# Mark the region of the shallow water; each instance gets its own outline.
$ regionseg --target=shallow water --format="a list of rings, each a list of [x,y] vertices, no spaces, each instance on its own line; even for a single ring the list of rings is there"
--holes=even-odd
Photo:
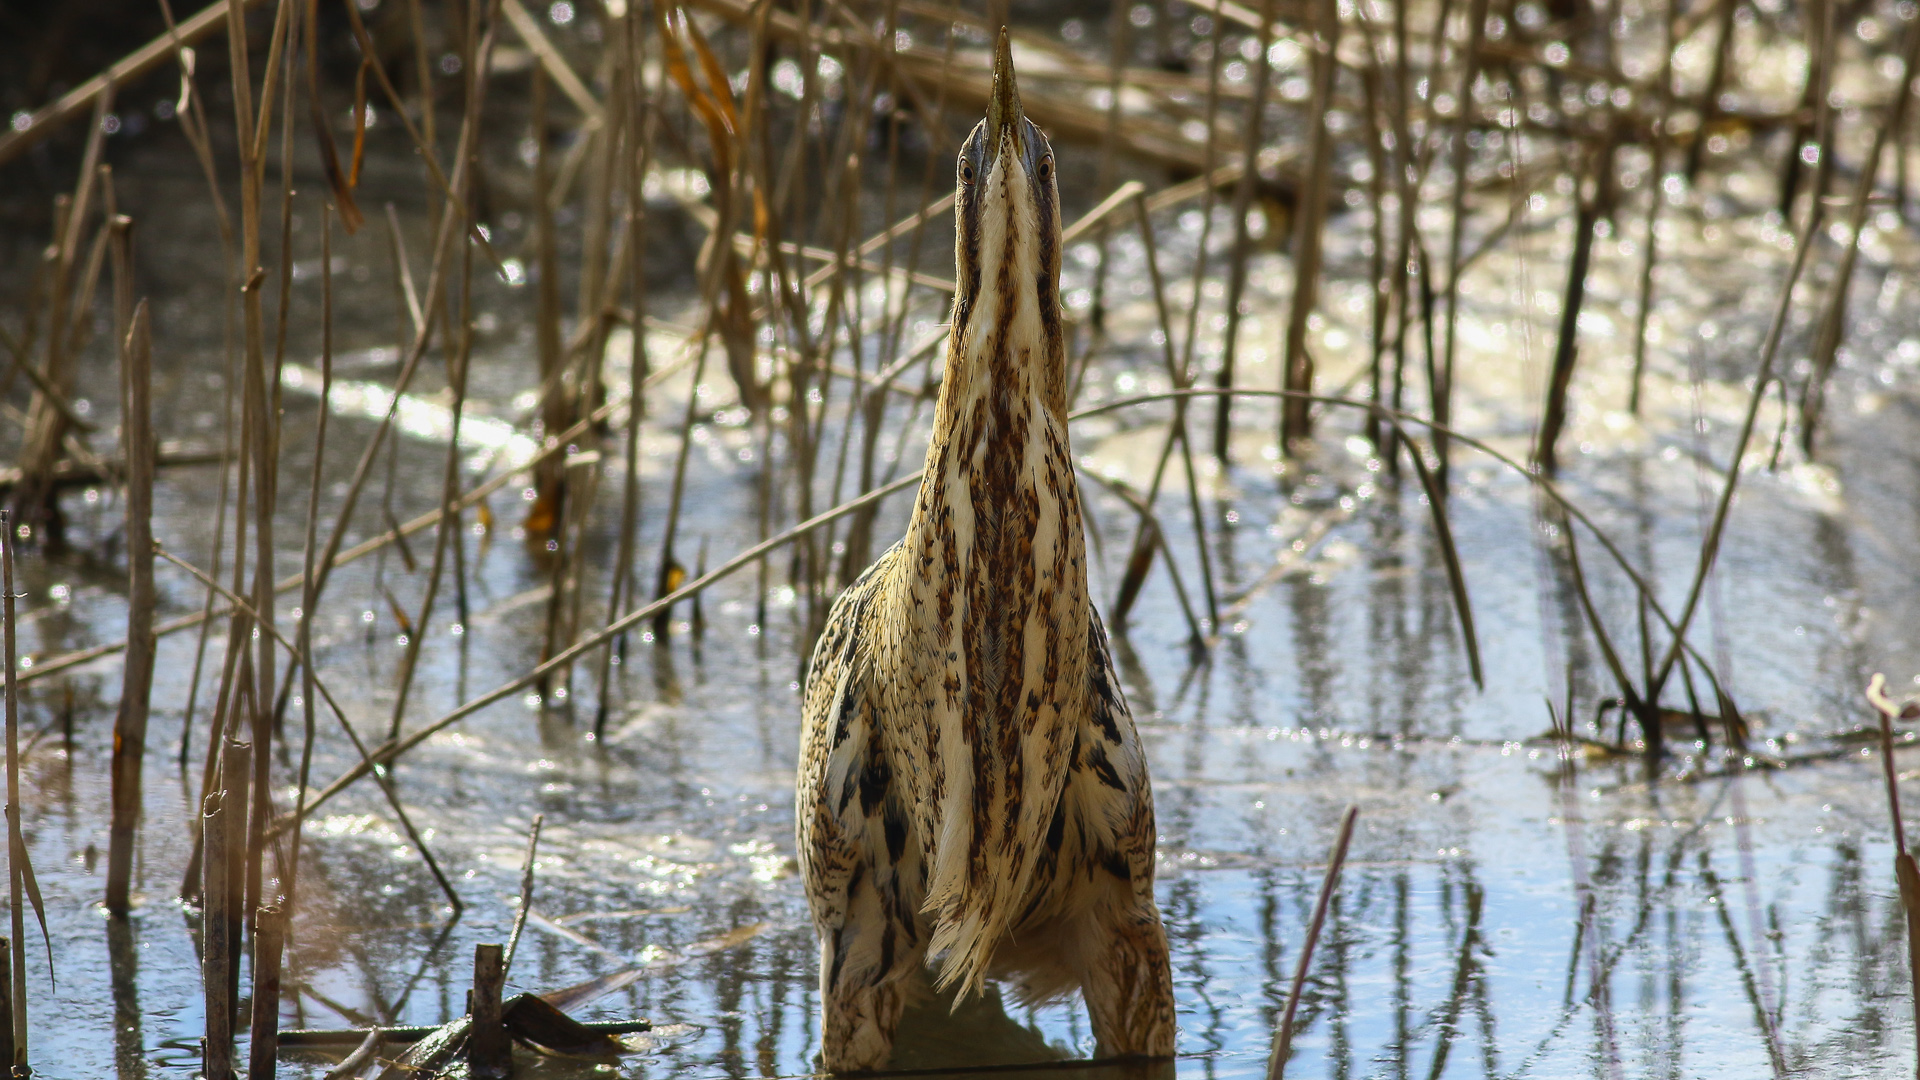
[[[1543,702],[1573,696],[1582,734],[1612,687],[1527,481],[1470,450],[1456,450],[1451,507],[1487,672],[1475,688],[1418,487],[1391,482],[1344,414],[1324,418],[1318,456],[1275,476],[1271,407],[1237,406],[1234,469],[1201,469],[1213,565],[1231,621],[1221,643],[1196,663],[1174,588],[1158,569],[1114,649],[1152,764],[1161,839],[1158,895],[1173,943],[1182,1077],[1261,1076],[1341,808],[1357,803],[1361,825],[1303,997],[1289,1073],[1301,1077],[1889,1075],[1915,1048],[1884,789],[1871,747],[1831,737],[1870,720],[1859,691],[1873,670],[1906,684],[1920,668],[1920,536],[1911,513],[1920,476],[1920,354],[1909,250],[1869,251],[1856,284],[1856,322],[1821,465],[1753,452],[1694,639],[1754,723],[1754,770],[1680,736],[1654,783],[1641,760],[1560,751]],[[793,863],[791,804],[806,608],[776,558],[765,597],[751,571],[717,586],[665,641],[633,640],[615,676],[605,737],[593,740],[593,667],[583,664],[570,702],[516,696],[433,738],[394,769],[395,786],[469,906],[455,919],[375,788],[351,787],[310,822],[283,1026],[438,1023],[461,1013],[473,945],[507,936],[530,818],[544,814],[535,905],[508,990],[550,991],[635,966],[638,980],[581,1011],[584,1018],[650,1017],[660,1028],[615,1064],[540,1062],[537,1075],[786,1076],[811,1072],[817,1033],[814,945]],[[124,928],[102,916],[109,748],[120,666],[111,658],[28,685],[24,705],[27,837],[46,897],[55,986],[30,940],[33,1059],[40,1076],[184,1076],[198,1064],[197,917],[175,901],[199,775],[175,766],[196,642],[190,631],[162,641],[136,881],[144,903]],[[1567,490],[1678,607],[1736,428],[1759,335],[1788,260],[1757,215],[1720,227],[1675,215],[1685,258],[1663,276],[1646,417],[1623,414],[1636,257],[1627,243],[1601,243],[1564,480]],[[1560,198],[1474,272],[1463,308],[1460,425],[1523,457],[1545,372],[1565,251]],[[121,164],[162,335],[162,438],[217,444],[221,389],[218,285],[166,267],[218,264],[207,221],[159,210],[198,195],[187,158],[165,144]],[[535,664],[547,573],[513,532],[524,512],[517,482],[491,498],[496,530],[466,537],[468,617],[443,588],[406,715],[411,728]],[[71,492],[68,553],[23,555],[22,649],[38,661],[122,634],[124,611],[116,494]],[[385,592],[416,610],[426,577],[390,549],[338,571],[315,620],[319,672],[368,739],[386,734],[402,647]],[[323,491],[336,501],[371,425],[354,413],[394,378],[385,239],[377,226],[339,247],[340,379],[366,383],[359,398],[337,391]],[[908,1065],[1037,1061],[1092,1052],[1081,1008],[921,1008]],[[759,441],[731,409],[696,429],[681,546],[718,562],[754,539]],[[498,421],[462,447],[471,476],[524,449],[507,428],[533,378],[526,298],[486,284],[472,408]],[[1164,387],[1138,242],[1117,238],[1112,338],[1083,387],[1083,403]],[[398,521],[431,507],[445,459],[445,400],[430,362],[410,404],[389,499]],[[1088,471],[1145,484],[1167,415],[1157,406],[1084,421],[1073,434]],[[297,567],[317,401],[306,376],[287,388],[278,572]],[[185,466],[162,473],[155,532],[171,551],[205,562],[219,472]],[[1289,286],[1282,259],[1256,259],[1244,378],[1267,386]],[[1365,365],[1365,296],[1331,289],[1316,336],[1328,387]],[[1113,596],[1133,521],[1123,502],[1082,480],[1096,529],[1095,594]],[[664,424],[644,440],[643,578],[650,575],[678,440]],[[1582,553],[1614,641],[1637,657],[1633,595],[1584,533]],[[1175,469],[1159,510],[1190,595],[1199,564]],[[1363,263],[1364,217],[1335,219],[1331,277],[1352,280]],[[604,596],[615,540],[603,513],[587,535],[590,608]],[[1181,281],[1199,224],[1171,213],[1160,223],[1169,281]],[[356,760],[323,714],[312,774],[324,783]],[[293,342],[314,341],[316,261],[296,287]],[[290,807],[300,708],[276,748],[276,799]],[[198,609],[193,582],[161,564],[162,616]],[[678,417],[693,380],[684,369],[655,388],[654,417]],[[378,473],[349,542],[386,527]],[[1090,287],[1089,259],[1069,251],[1067,295]],[[877,535],[898,534],[906,497],[889,502]],[[688,310],[663,269],[661,316]],[[610,440],[601,499],[611,506],[619,474]],[[114,385],[96,346],[86,385]],[[287,1075],[320,1076],[322,1065],[288,1056]],[[295,258],[318,257],[309,216]],[[669,335],[655,334],[656,364],[675,356]],[[931,298],[909,324],[942,318]]]

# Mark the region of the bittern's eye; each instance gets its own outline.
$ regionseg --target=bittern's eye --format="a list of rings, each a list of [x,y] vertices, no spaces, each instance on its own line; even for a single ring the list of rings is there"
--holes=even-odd
[[[1038,178],[1043,182],[1049,181],[1052,177],[1053,171],[1053,159],[1050,154],[1043,157],[1038,166]]]
[[[960,165],[960,178],[962,182],[971,185],[974,179],[974,169],[970,162],[963,160]]]

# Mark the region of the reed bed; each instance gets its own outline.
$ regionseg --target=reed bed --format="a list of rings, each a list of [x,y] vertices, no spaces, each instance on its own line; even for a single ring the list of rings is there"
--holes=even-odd
[[[371,776],[451,907],[464,903],[389,777],[411,749],[492,704],[530,691],[595,734],[640,691],[610,677],[638,643],[702,632],[702,591],[737,572],[757,574],[757,595],[792,588],[804,642],[881,544],[880,508],[918,481],[910,467],[940,378],[953,150],[985,105],[991,30],[1009,20],[1028,113],[1061,148],[1071,247],[1087,285],[1069,303],[1076,422],[1121,414],[1161,429],[1147,485],[1086,473],[1127,508],[1102,539],[1118,629],[1156,573],[1176,591],[1197,665],[1269,578],[1236,590],[1221,578],[1214,477],[1299,491],[1333,444],[1363,439],[1379,484],[1404,484],[1424,502],[1473,680],[1483,680],[1473,607],[1447,510],[1463,458],[1495,461],[1536,485],[1548,557],[1573,589],[1614,682],[1621,726],[1577,737],[1660,762],[1675,714],[1739,765],[1747,751],[1739,705],[1691,638],[1750,458],[1818,460],[1855,307],[1862,245],[1912,244],[1908,180],[1919,25],[1912,4],[1516,2],[1509,0],[1150,0],[1059,23],[1026,5],[975,10],[929,0],[580,0],[387,0],[377,4],[236,0],[166,17],[158,37],[0,134],[0,173],[51,160],[70,184],[44,217],[44,257],[0,312],[15,468],[7,484],[6,552],[61,545],[75,481],[124,485],[127,637],[15,667],[11,588],[6,602],[9,827],[19,838],[15,690],[124,650],[106,907],[125,915],[156,637],[198,633],[180,760],[204,805],[181,892],[202,910],[208,1077],[232,1076],[240,969],[268,1001],[297,970],[302,826],[341,792]],[[1775,302],[1734,442],[1683,602],[1657,596],[1651,568],[1602,532],[1558,478],[1593,364],[1631,363],[1627,410],[1643,410],[1645,380],[1678,378],[1652,343],[1662,287],[1686,269],[1685,236],[1728,214],[1722,173],[1761,160],[1779,181],[1742,212],[1769,222]],[[120,102],[145,80],[180,88],[169,114],[207,183],[201,212],[220,233],[227,350],[201,361],[221,375],[224,427],[195,453],[174,449],[151,388],[170,341],[134,269],[141,224],[119,211],[107,137]],[[543,578],[539,662],[432,716],[412,691],[431,636],[470,624],[467,549],[513,527]],[[1465,282],[1498,258],[1559,283],[1534,407],[1496,432],[1463,423]],[[408,639],[386,716],[361,715],[329,693],[311,627],[343,565],[379,559],[380,619]],[[511,427],[533,450],[475,471],[462,441],[482,320],[506,304],[532,332]],[[726,536],[687,532],[687,472],[703,427],[723,417],[750,433],[756,493]],[[392,319],[397,362],[370,427],[328,424],[336,387],[335,326]],[[448,417],[433,509],[403,523],[392,509],[403,409],[430,395]],[[222,470],[210,550],[188,552],[153,528],[155,476],[199,462]],[[385,236],[390,307],[344,311],[334,294],[334,243],[361,232]],[[1626,262],[1632,331],[1603,345],[1583,330],[1597,259]],[[283,439],[295,357],[318,356],[318,420],[303,477]],[[13,1060],[26,1062],[25,865],[10,859]],[[109,349],[121,378],[116,429],[74,406],[88,349]],[[365,178],[385,154],[418,185],[406,208],[373,205]],[[476,954],[475,1019],[494,1009],[513,943]],[[1094,396],[1102,363],[1147,356],[1153,387]],[[1632,594],[1638,623],[1610,626],[1590,582],[1601,571]],[[198,610],[159,617],[155,568],[195,583]],[[336,777],[312,777],[315,742],[340,738],[359,762]],[[1329,333],[1334,295],[1362,296],[1364,341]],[[271,1009],[253,1014],[254,1073],[271,1070]],[[698,257],[663,270],[660,237],[693,236]],[[1324,918],[1353,823],[1347,818],[1315,916]],[[515,521],[488,498],[510,485],[532,495]],[[1255,310],[1267,274],[1281,274],[1282,308]],[[618,538],[608,561],[587,557],[594,530]],[[1573,767],[1572,701],[1554,723]],[[647,443],[675,446],[670,468],[649,468]],[[322,490],[326,463],[352,468],[343,488]],[[291,537],[275,517],[303,506],[303,526]],[[1308,974],[1302,955],[1282,1033]],[[295,303],[319,306],[311,334]]]

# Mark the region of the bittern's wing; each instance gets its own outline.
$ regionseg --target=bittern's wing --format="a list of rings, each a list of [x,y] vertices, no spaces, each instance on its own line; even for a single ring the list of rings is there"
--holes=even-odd
[[[835,602],[812,659],[803,709],[804,727],[796,810],[798,856],[815,925],[821,939],[822,987],[827,1008],[865,1009],[859,992],[893,982],[920,966],[924,945],[918,928],[920,845],[910,841],[910,826],[893,779],[871,661],[874,602],[898,550],[897,544]],[[835,1059],[832,1029],[838,1027],[856,1041],[870,1018],[829,1016],[829,1060]]]

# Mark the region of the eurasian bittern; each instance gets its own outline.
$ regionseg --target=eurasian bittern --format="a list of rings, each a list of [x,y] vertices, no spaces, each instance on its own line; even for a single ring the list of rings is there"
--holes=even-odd
[[[901,1012],[930,956],[938,963],[938,986],[978,992],[988,977],[1009,978],[1029,1003],[1082,990],[1102,1055],[1172,1056],[1174,1017],[1166,937],[1153,896],[1155,828],[1145,757],[1109,658],[1105,632],[1089,600],[1080,508],[1067,434],[1066,366],[1059,289],[1061,226],[1051,144],[1021,110],[1005,31],[999,39],[988,115],[963,144],[957,163],[956,292],[945,368],[923,480],[906,534],[838,598],[815,650],[808,677],[797,803],[798,851],[820,944],[824,1067],[835,1072],[886,1066]]]

